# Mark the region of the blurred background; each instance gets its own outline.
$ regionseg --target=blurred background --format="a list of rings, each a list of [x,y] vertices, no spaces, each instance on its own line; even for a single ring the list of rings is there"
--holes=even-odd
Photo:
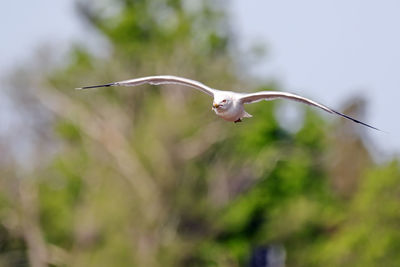
[[[400,39],[398,32],[400,3],[394,1],[326,1],[308,0],[297,3],[292,2],[163,0],[41,1],[31,3],[7,2],[0,11],[1,47],[0,128],[0,266],[400,266],[400,170],[398,160],[400,148],[400,126],[396,117],[400,110],[396,102],[399,97]],[[179,86],[149,86],[78,91],[72,88],[158,74],[171,74],[198,80],[214,88],[241,91],[272,90],[290,91],[314,99],[382,129],[388,133],[377,132],[340,118],[288,101],[265,102],[246,106],[254,117],[239,124],[228,123],[216,117],[210,109],[211,99],[202,93]]]

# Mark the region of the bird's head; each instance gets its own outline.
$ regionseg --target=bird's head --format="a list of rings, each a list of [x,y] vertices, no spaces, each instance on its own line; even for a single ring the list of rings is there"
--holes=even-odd
[[[229,96],[223,95],[224,96],[219,96],[214,98],[213,105],[212,109],[213,108],[215,110],[220,110],[218,111],[227,110],[232,104],[232,100]]]

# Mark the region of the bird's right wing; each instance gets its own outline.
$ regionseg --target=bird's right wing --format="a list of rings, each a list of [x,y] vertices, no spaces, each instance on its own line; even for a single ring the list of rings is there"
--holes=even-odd
[[[376,130],[381,131],[381,130],[351,117],[326,106],[304,97],[290,93],[285,92],[271,91],[262,91],[260,92],[251,93],[247,94],[243,94],[240,100],[243,103],[254,103],[263,100],[287,99],[303,103],[308,105],[317,107],[327,112],[341,116],[352,121],[363,125]]]
[[[165,84],[177,84],[186,86],[194,88],[203,92],[211,96],[214,96],[214,92],[218,90],[213,89],[197,81],[185,78],[175,76],[165,75],[159,76],[151,76],[139,78],[132,79],[123,81],[100,85],[80,87],[75,89],[87,89],[100,87],[119,86],[136,86],[144,84],[158,85]]]

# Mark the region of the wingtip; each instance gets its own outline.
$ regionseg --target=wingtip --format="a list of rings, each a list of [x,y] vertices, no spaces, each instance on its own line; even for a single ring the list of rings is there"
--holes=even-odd
[[[376,128],[374,129],[376,130],[386,134],[390,134],[390,133],[384,130],[383,130]]]
[[[352,121],[365,126],[371,129],[385,133],[388,133],[380,129],[363,122],[353,118],[340,112],[333,110],[332,111],[338,115],[339,115]]]
[[[75,88],[75,90],[81,90],[88,89],[97,88],[104,87],[108,87],[113,86],[118,84],[116,83],[107,83],[109,84],[97,85],[91,86],[87,86]]]

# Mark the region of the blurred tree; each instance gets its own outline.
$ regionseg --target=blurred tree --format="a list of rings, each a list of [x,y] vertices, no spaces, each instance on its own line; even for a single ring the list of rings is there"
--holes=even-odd
[[[330,181],[335,191],[343,197],[348,198],[353,197],[364,174],[366,166],[373,166],[373,160],[360,135],[354,133],[355,128],[350,124],[345,121],[341,121],[342,126],[337,128],[337,129],[332,136],[332,142],[336,145],[331,149],[333,150],[331,163],[329,168],[330,172]],[[362,114],[361,111],[366,104],[360,99],[354,99],[349,107],[345,108],[345,113],[351,115]]]
[[[365,178],[362,182],[358,191],[355,195],[349,206],[348,215],[341,222],[336,232],[328,242],[324,242],[322,246],[318,248],[318,253],[314,259],[319,265],[332,266],[398,266],[400,259],[398,252],[400,245],[400,236],[398,231],[400,224],[400,216],[398,211],[400,210],[400,171],[398,162],[394,161],[383,166],[374,168],[367,171]]]
[[[6,266],[24,266],[29,261],[32,266],[176,266],[230,266],[285,263],[291,266],[350,265],[395,265],[400,263],[395,253],[400,240],[396,233],[397,225],[399,169],[397,162],[376,168],[357,133],[350,131],[343,136],[340,125],[335,136],[329,136],[324,129],[329,128],[322,118],[307,108],[302,128],[296,132],[289,132],[279,126],[274,115],[275,103],[257,103],[247,108],[258,117],[240,124],[229,124],[204,111],[210,104],[209,96],[178,86],[131,88],[117,88],[78,92],[70,89],[79,86],[158,74],[174,74],[198,80],[217,88],[240,88],[239,76],[245,79],[247,75],[231,52],[236,49],[224,2],[171,0],[119,0],[101,2],[78,1],[77,6],[82,18],[107,40],[111,48],[107,57],[98,58],[82,46],[76,45],[68,58],[69,63],[48,73],[36,83],[37,91],[20,91],[14,95],[20,102],[25,115],[35,121],[39,136],[36,154],[49,159],[40,165],[37,157],[30,159],[34,167],[31,175],[21,172],[18,165],[3,164],[0,168],[0,263]],[[334,183],[344,177],[358,181],[342,192]],[[331,163],[355,160],[360,154],[355,171],[344,172],[348,165]],[[32,87],[32,83],[18,80],[17,88]],[[339,142],[344,136],[349,140],[356,140],[351,147]],[[259,90],[280,89],[273,85],[262,85]],[[53,149],[52,153],[45,152],[44,147],[50,145]],[[372,232],[373,244],[367,240]],[[377,202],[386,208],[380,210]]]

